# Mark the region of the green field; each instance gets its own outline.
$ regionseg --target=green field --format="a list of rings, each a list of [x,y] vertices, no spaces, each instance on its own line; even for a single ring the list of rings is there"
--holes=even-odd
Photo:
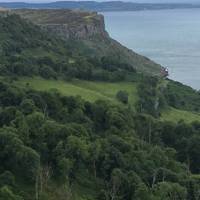
[[[115,83],[101,82],[97,82],[78,80],[68,81],[68,82],[61,80],[48,80],[37,77],[33,78],[21,78],[14,82],[17,85],[24,88],[28,87],[40,91],[48,91],[54,89],[58,90],[62,95],[71,96],[80,96],[85,100],[93,102],[99,99],[104,100],[112,101],[114,103],[119,103],[116,98],[116,94],[119,90],[123,90],[128,92],[129,96],[129,103],[134,106],[138,98],[137,95],[137,91],[136,84],[131,82],[119,82]],[[180,110],[174,108],[170,108],[163,112],[161,118],[162,121],[170,121],[177,122],[183,120],[189,123],[193,121],[200,121],[200,115],[192,112]]]
[[[40,78],[36,77],[38,78],[22,78],[15,82],[15,84],[21,87],[28,87],[41,91],[47,91],[52,89],[56,89],[57,90],[62,94],[68,96],[75,96],[79,95],[80,96],[84,99],[93,102],[99,99],[111,101],[117,103],[116,94],[119,90],[123,90],[128,92],[129,96],[129,101],[131,105],[134,105],[137,100],[137,93],[136,84],[129,82],[108,83],[106,82],[95,82],[79,80],[75,80],[67,82],[66,81],[58,80],[47,80]]]
[[[161,119],[162,121],[166,121],[179,122],[177,121],[183,120],[188,123],[195,121],[200,121],[200,114],[190,112],[190,111],[179,110],[174,108],[171,108],[167,110],[162,113]]]

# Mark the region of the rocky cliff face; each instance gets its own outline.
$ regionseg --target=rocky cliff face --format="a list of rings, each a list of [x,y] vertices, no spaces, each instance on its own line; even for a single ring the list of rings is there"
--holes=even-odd
[[[103,36],[103,37],[107,36],[107,32],[106,34],[104,27],[104,23],[101,17],[99,17],[99,21],[96,21],[96,23],[90,23],[80,24],[77,26],[71,26],[67,24],[54,24],[42,25],[42,27],[60,36],[64,39],[87,39],[97,35]]]
[[[97,35],[99,35],[103,37],[107,37],[108,35],[109,34],[105,31],[104,16],[100,15],[95,12],[75,11],[63,9],[64,10],[48,10],[50,9],[40,10],[22,9],[20,10],[15,10],[11,12],[13,12],[22,16],[22,17],[27,19],[58,35],[65,39],[86,39],[91,38]]]

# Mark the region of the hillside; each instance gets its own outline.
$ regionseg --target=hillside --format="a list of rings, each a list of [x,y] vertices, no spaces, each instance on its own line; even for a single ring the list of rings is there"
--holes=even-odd
[[[28,20],[57,35],[65,40],[69,40],[70,39],[75,40],[79,43],[79,46],[84,46],[81,51],[88,56],[96,57],[100,58],[105,56],[113,58],[119,62],[126,63],[130,65],[135,69],[141,72],[147,73],[153,75],[160,75],[160,70],[161,66],[152,61],[147,58],[142,56],[123,46],[119,43],[111,38],[109,36],[105,29],[104,19],[102,15],[93,12],[77,11],[72,11],[63,9],[61,10],[39,10],[24,9],[20,10],[11,11]]]
[[[81,79],[92,80],[117,81],[124,80],[130,77],[134,78],[134,74],[136,74],[136,70],[130,65],[125,62],[120,62],[114,57],[110,57],[109,55],[100,57],[96,60],[96,56],[92,57],[87,54],[88,48],[81,42],[70,40],[65,41],[52,33],[51,34],[45,30],[29,22],[22,19],[16,15],[9,14],[6,18],[5,14],[0,19],[0,58],[1,56],[0,65],[0,75],[15,75],[28,76],[39,75],[45,78],[56,78],[61,77],[65,79],[77,78]]]
[[[183,200],[192,198],[198,200],[199,180],[198,176],[190,173],[199,174],[199,162],[198,158],[199,152],[199,123],[188,124],[181,122],[176,124],[172,122],[162,123],[150,116],[133,112],[130,108],[118,105],[101,98],[103,94],[93,103],[84,100],[80,97],[64,96],[55,90],[42,91],[38,87],[43,87],[42,80],[32,79],[38,84],[34,87],[40,91],[32,90],[32,84],[22,87],[5,80],[0,80],[0,106],[0,159],[1,163],[0,174],[0,199],[5,200],[62,200],[66,199],[75,200],[107,200],[111,200],[114,194],[115,199],[126,200],[136,199],[141,200],[155,200],[172,199],[178,196]],[[188,165],[185,153],[185,138],[188,142],[187,151],[190,161],[190,165]],[[67,88],[62,87],[68,96],[77,86],[70,91],[70,83]],[[63,83],[55,81],[55,87],[60,84],[59,89]],[[88,94],[95,97],[95,92]],[[46,84],[50,86],[51,81]],[[118,190],[113,191],[116,186]],[[190,167],[191,172],[187,171]]]
[[[36,77],[34,78],[22,78],[14,82],[14,84],[26,89],[27,87],[36,90],[41,91],[45,91],[56,90],[62,94],[62,95],[69,96],[81,96],[83,99],[87,101],[94,102],[98,100],[103,100],[108,101],[114,104],[120,104],[120,101],[117,101],[116,95],[119,90],[125,91],[128,92],[131,105],[135,104],[137,100],[137,95],[136,86],[134,83],[130,82],[119,82],[113,83],[107,82],[97,82],[81,80],[74,80],[66,82],[67,81],[57,80],[47,80]]]
[[[0,164],[0,200],[134,200],[199,200],[200,182],[200,148],[200,124],[199,120],[200,106],[200,93],[179,83],[156,76],[148,61],[152,76],[135,69],[129,64],[112,56],[105,56],[98,58],[89,56],[85,41],[95,44],[91,38],[94,37],[98,45],[96,34],[85,39],[66,39],[42,27],[8,11],[0,16]],[[70,13],[70,19],[74,18],[74,22],[79,23],[79,17],[83,18],[81,23],[96,23],[93,18],[88,20],[88,14],[72,11],[60,11]],[[41,14],[42,22],[47,11],[33,11],[35,16]],[[139,67],[144,65],[144,58],[136,55]],[[46,20],[52,23],[48,13]],[[101,48],[107,48],[99,41]],[[101,39],[108,36],[99,34]],[[180,121],[182,114],[185,118]],[[60,12],[56,10],[56,15]],[[62,14],[61,19],[65,19]],[[107,37],[107,42],[111,41]]]
[[[67,82],[60,80],[47,80],[36,77],[32,78],[27,78],[23,77],[13,82],[13,84],[26,89],[33,89],[39,91],[57,91],[65,96],[80,96],[85,100],[90,102],[94,102],[100,100],[108,101],[113,104],[117,105],[122,103],[116,98],[117,91],[127,91],[129,98],[129,105],[134,107],[138,100],[139,99],[137,91],[137,83],[131,82],[117,82],[113,83],[105,82],[97,82],[81,80],[74,80]],[[183,108],[174,108],[177,106],[171,105],[173,107],[169,107],[163,110],[160,117],[161,121],[169,121],[178,123],[179,121],[183,120],[187,123],[191,123],[195,121],[200,121],[200,113],[194,110],[182,107]],[[187,103],[188,107],[192,103]]]

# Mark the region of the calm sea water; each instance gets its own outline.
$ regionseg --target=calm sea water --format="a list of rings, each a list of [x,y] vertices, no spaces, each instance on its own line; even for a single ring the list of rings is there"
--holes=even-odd
[[[106,28],[107,30],[113,38],[119,41],[126,46],[141,54],[146,56],[166,67],[169,68],[170,78],[181,82],[191,86],[196,89],[200,90],[200,9],[187,9],[183,10],[172,10],[150,11],[124,12],[107,12],[102,14],[105,16]]]

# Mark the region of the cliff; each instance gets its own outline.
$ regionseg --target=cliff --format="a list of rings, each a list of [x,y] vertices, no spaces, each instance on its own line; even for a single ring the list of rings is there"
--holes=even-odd
[[[22,17],[32,22],[61,37],[66,40],[75,40],[85,45],[85,48],[83,48],[83,52],[85,55],[100,58],[104,56],[108,56],[116,59],[120,62],[130,64],[134,68],[141,72],[153,75],[160,75],[161,70],[161,66],[157,64],[149,59],[143,56],[139,55],[131,50],[123,46],[118,42],[109,37],[108,33],[105,29],[104,17],[102,15],[95,12],[88,12],[79,10],[57,9],[21,9],[17,10],[12,10],[12,13],[18,14]]]
[[[37,10],[25,9],[21,9],[19,10],[14,10],[13,12],[17,14],[18,14],[24,18],[29,20],[58,35],[62,37],[64,39],[87,39],[97,35],[99,35],[103,37],[108,37],[108,33],[105,31],[104,16],[100,15],[95,12],[89,12],[74,10],[63,9],[55,10],[57,9],[51,10],[47,9]]]

